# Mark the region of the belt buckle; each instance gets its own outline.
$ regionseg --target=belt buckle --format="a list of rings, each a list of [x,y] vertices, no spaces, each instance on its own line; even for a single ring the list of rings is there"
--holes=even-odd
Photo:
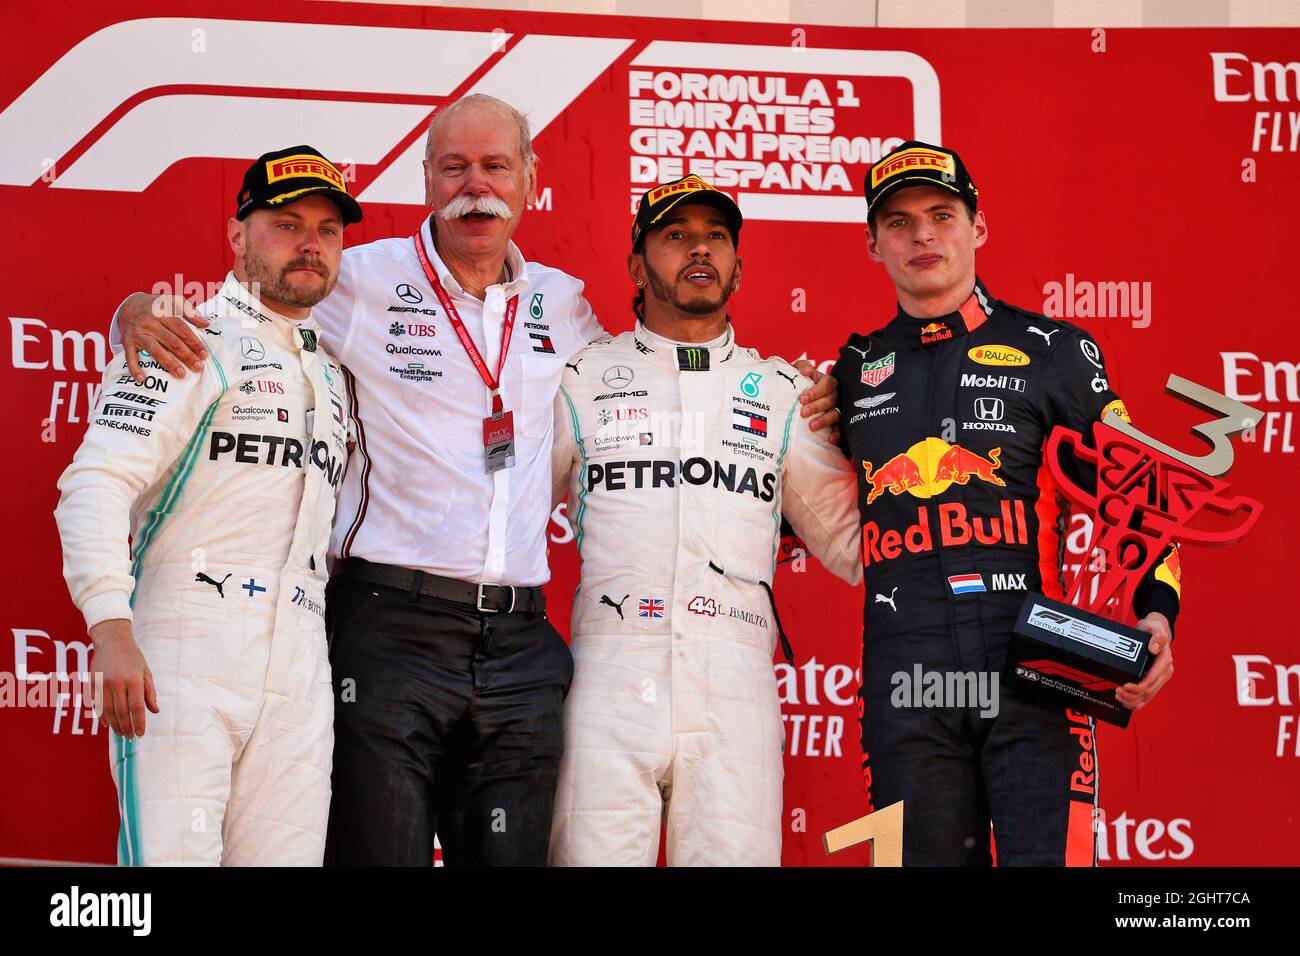
[[[516,590],[514,586],[491,585],[479,584],[477,587],[477,594],[476,609],[481,613],[503,613],[498,610],[500,609],[484,607],[483,603],[485,594],[485,588],[489,586],[500,587],[508,587],[510,591],[511,597],[510,607],[505,613],[513,613],[516,605]]]

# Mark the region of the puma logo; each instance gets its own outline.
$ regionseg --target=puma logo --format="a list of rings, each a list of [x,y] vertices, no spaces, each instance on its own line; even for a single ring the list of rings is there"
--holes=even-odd
[[[871,348],[871,343],[869,343],[867,349],[860,349],[854,346],[848,345],[845,347],[851,350],[857,352],[864,358],[865,358]]]
[[[894,601],[894,596],[898,588],[897,586],[892,589],[889,598],[880,593],[875,594],[875,603],[887,603],[896,614],[897,611]]]
[[[1049,332],[1040,329],[1035,326],[1031,325],[1026,328],[1029,331],[1042,336],[1048,345],[1050,345],[1050,337],[1060,331],[1060,329],[1054,329]]]
[[[210,577],[204,573],[200,572],[196,574],[196,582],[200,582],[209,584],[215,587],[218,592],[220,597],[224,599],[223,585],[231,576],[230,572],[219,582]]]
[[[606,595],[602,594],[601,598],[599,603],[607,605],[615,609],[621,621],[624,617],[622,610],[622,605],[627,599],[629,595],[625,594],[622,600],[616,603]]]
[[[576,362],[572,363],[565,363],[565,368],[572,368],[575,372],[575,374],[580,374],[578,366],[583,359],[579,358]]]
[[[777,374],[784,378],[788,380],[793,387],[797,384],[794,377],[777,370]]]

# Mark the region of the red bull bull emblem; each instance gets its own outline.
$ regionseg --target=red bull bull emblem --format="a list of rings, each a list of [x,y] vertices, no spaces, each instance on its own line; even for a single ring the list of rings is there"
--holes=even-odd
[[[953,331],[946,325],[941,323],[931,323],[920,329],[920,340],[922,344],[926,344],[953,338]]]
[[[871,362],[863,362],[860,382],[874,388],[878,386],[893,374],[895,366],[895,353],[891,352],[890,354],[879,360]]]
[[[918,498],[926,499],[944,493],[951,484],[967,485],[972,476],[1003,488],[1006,482],[996,473],[1000,466],[1001,447],[991,449],[988,458],[935,437],[929,437],[890,459],[876,470],[870,461],[862,461],[865,479],[870,486],[867,498],[868,506],[886,491],[896,495],[906,492]]]

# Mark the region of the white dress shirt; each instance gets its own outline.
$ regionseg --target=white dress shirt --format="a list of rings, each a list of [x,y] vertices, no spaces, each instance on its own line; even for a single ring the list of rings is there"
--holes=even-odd
[[[587,343],[605,334],[582,294],[583,283],[561,271],[526,261],[512,242],[506,254],[507,282],[489,286],[482,301],[465,292],[438,256],[427,218],[420,228],[431,264],[491,372],[497,368],[507,301],[519,295],[514,331],[501,375],[501,398],[514,417],[516,465],[492,474],[486,472],[482,421],[491,411],[490,392],[463,347],[419,263],[412,236],[377,241],[344,250],[337,288],[313,309],[324,345],[349,372],[358,443],[344,478],[331,543],[331,554],[420,570],[470,582],[538,586],[549,580],[546,531],[551,507],[551,453],[554,401],[565,364]]]

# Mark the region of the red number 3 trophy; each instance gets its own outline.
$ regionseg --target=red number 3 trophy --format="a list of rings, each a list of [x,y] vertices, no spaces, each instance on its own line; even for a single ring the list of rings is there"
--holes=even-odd
[[[1118,726],[1127,726],[1131,712],[1113,696],[1117,685],[1140,680],[1149,665],[1148,635],[1134,627],[1133,597],[1144,577],[1159,560],[1176,568],[1178,544],[1229,545],[1239,541],[1257,522],[1263,506],[1254,499],[1230,495],[1225,476],[1233,462],[1232,436],[1259,423],[1262,412],[1172,374],[1165,388],[1168,393],[1221,416],[1192,429],[1213,447],[1208,455],[1192,457],[1142,433],[1113,411],[1094,425],[1091,448],[1078,432],[1057,428],[1050,437],[1045,452],[1049,468],[1063,493],[1076,508],[1092,514],[1092,530],[1085,559],[1064,602],[1030,594],[1017,621],[1004,676],[1018,688],[1053,705],[1063,704]],[[1083,477],[1096,474],[1095,488]]]

